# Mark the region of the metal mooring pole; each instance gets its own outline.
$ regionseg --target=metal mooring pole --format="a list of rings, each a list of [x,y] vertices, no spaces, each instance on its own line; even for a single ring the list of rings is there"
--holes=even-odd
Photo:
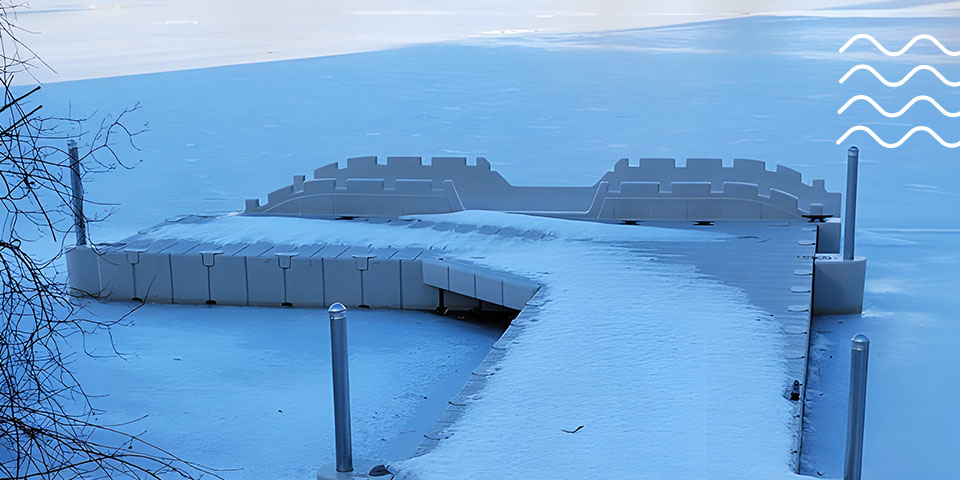
[[[846,201],[843,221],[844,227],[843,260],[854,260],[854,254],[855,221],[859,150],[855,146],[848,149],[848,158],[846,184]]]
[[[847,435],[844,462],[844,480],[861,480],[861,474],[864,425],[864,420],[869,350],[869,340],[864,334],[857,334],[852,340],[851,354],[850,389],[849,395]]]
[[[341,472],[353,472],[352,457],[351,426],[349,390],[348,356],[347,349],[346,324],[346,308],[340,303],[335,303],[328,309],[330,320],[333,386],[336,450],[336,471]]]
[[[84,220],[83,219],[83,198],[84,194],[83,189],[80,172],[80,164],[76,142],[73,140],[68,140],[68,154],[70,158],[70,162],[72,193],[72,203],[74,218],[76,237],[76,246],[83,246],[87,243]]]

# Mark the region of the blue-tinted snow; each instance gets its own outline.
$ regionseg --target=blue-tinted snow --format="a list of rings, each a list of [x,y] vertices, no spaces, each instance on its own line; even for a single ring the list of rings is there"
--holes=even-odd
[[[841,56],[836,51],[853,33],[871,33],[895,49],[918,33],[933,33],[954,50],[960,43],[955,19],[881,18],[804,18],[755,18],[649,30],[520,39],[501,43],[436,45],[354,55],[46,85],[42,103],[50,111],[106,112],[141,100],[144,108],[134,117],[150,124],[150,133],[139,138],[144,162],[135,169],[103,176],[88,186],[93,199],[122,203],[121,211],[95,232],[109,240],[176,214],[238,210],[244,197],[260,196],[321,164],[357,155],[485,155],[508,180],[520,184],[590,184],[621,156],[748,157],[783,163],[803,171],[805,178],[826,177],[829,189],[843,187],[845,150],[852,143],[861,147],[858,252],[869,257],[865,316],[819,321],[814,354],[822,369],[810,386],[824,391],[823,400],[811,401],[805,460],[811,471],[837,476],[842,442],[846,343],[856,330],[873,337],[864,470],[867,477],[942,476],[954,469],[949,454],[960,419],[944,402],[960,393],[956,382],[932,383],[935,378],[950,378],[960,361],[960,350],[949,346],[959,338],[956,263],[960,224],[960,157],[920,133],[897,150],[882,149],[861,132],[839,147],[833,143],[850,125],[867,124],[888,140],[899,138],[913,124],[931,125],[948,141],[960,140],[956,120],[942,118],[929,105],[919,104],[901,118],[887,119],[862,102],[840,117],[835,112],[851,95],[868,93],[889,110],[897,110],[914,95],[934,95],[948,110],[960,110],[960,94],[922,72],[899,90],[885,87],[863,71],[841,86],[836,81],[855,63],[870,63],[895,80],[917,63],[935,63],[947,78],[960,80],[960,65],[923,43],[904,57],[884,58],[864,42]]]
[[[147,237],[229,242],[314,243],[433,246],[444,255],[532,278],[541,284],[541,291],[511,325],[518,330],[478,394],[471,395],[462,414],[432,451],[412,460],[390,459],[398,478],[544,478],[544,461],[566,478],[596,478],[610,471],[635,469],[639,478],[658,478],[668,471],[680,478],[697,478],[709,473],[718,478],[736,478],[745,471],[762,478],[789,478],[798,409],[783,395],[790,373],[785,351],[802,357],[805,343],[791,343],[788,324],[773,311],[751,303],[747,291],[706,274],[683,260],[671,261],[681,243],[690,250],[716,248],[713,254],[746,255],[749,250],[730,244],[738,233],[751,232],[751,221],[718,234],[711,230],[692,230],[571,221],[494,212],[468,211],[451,214],[417,216],[427,224],[444,221],[475,228],[436,231],[428,228],[408,228],[409,223],[350,222],[281,217],[229,216],[198,224],[173,224],[148,232]],[[530,229],[537,234],[515,237],[482,233],[477,225]],[[775,279],[786,293],[790,278]],[[585,425],[574,435],[564,432]],[[686,461],[692,451],[698,460]]]
[[[311,309],[170,305],[146,305],[127,318],[133,324],[112,328],[113,347],[106,332],[83,339],[89,355],[76,355],[71,368],[97,408],[106,411],[95,419],[102,424],[120,423],[149,415],[126,429],[136,433],[144,431],[143,439],[185,458],[221,472],[226,479],[314,479],[318,467],[332,462],[334,445],[329,321],[323,309]],[[503,331],[500,327],[460,321],[425,312],[369,310],[349,310],[348,327],[354,455],[359,458],[384,459],[409,457],[452,397]],[[90,303],[89,314],[110,322],[128,312],[134,305]],[[114,356],[113,346],[124,356]]]

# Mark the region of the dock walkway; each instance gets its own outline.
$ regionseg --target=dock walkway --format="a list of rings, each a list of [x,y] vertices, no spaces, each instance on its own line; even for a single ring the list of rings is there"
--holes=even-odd
[[[418,457],[393,465],[400,473],[457,466],[463,450],[493,469],[504,448],[492,439],[512,438],[518,451],[503,471],[522,473],[533,470],[544,455],[576,459],[586,476],[611,467],[609,459],[588,453],[613,437],[619,456],[685,465],[673,454],[686,451],[710,458],[710,449],[722,447],[716,462],[698,462],[721,470],[752,458],[757,451],[768,452],[772,472],[795,467],[801,446],[802,401],[791,400],[794,382],[804,386],[816,229],[804,221],[731,221],[705,225],[674,221],[620,225],[472,211],[448,214],[348,220],[236,216],[191,219],[163,225],[101,249],[99,278],[133,278],[132,282],[106,281],[100,286],[107,296],[142,296],[152,301],[323,306],[334,302],[392,308],[436,308],[439,291],[445,290],[445,302],[465,308],[511,308],[523,309],[431,431],[425,433]],[[274,285],[268,297],[242,296],[257,281]],[[190,281],[190,288],[153,287],[181,277]],[[401,288],[385,284],[386,273],[401,280]],[[136,271],[129,261],[139,257]]]

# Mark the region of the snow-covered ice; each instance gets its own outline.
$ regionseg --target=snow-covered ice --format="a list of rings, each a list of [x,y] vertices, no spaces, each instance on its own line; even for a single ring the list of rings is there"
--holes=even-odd
[[[127,428],[135,433],[145,431],[143,438],[184,458],[221,472],[225,478],[262,479],[313,479],[319,467],[331,461],[334,447],[329,322],[325,310],[313,309],[172,305],[146,305],[127,318],[133,324],[112,328],[111,339],[104,331],[84,339],[89,355],[77,354],[71,367],[98,409],[107,411],[95,420],[104,424],[121,423],[148,415]],[[354,452],[364,458],[404,458],[413,454],[423,435],[501,334],[502,327],[460,321],[426,312],[362,310],[348,311]],[[127,313],[135,304],[90,302],[86,314],[110,321]],[[116,357],[114,347],[124,356]]]
[[[864,478],[948,478],[955,469],[951,460],[957,445],[952,433],[960,426],[960,414],[952,404],[960,389],[952,377],[960,362],[958,308],[960,304],[954,292],[960,291],[960,281],[957,277],[960,260],[954,249],[960,244],[960,231],[949,229],[879,229],[862,232],[858,252],[869,257],[864,315],[815,317],[813,330],[805,442],[805,473],[839,478],[842,474],[843,437],[845,433],[851,338],[857,333],[866,333],[871,340],[865,434]]]

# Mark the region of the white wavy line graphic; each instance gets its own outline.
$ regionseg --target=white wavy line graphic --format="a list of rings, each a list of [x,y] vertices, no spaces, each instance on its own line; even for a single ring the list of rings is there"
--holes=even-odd
[[[956,87],[960,86],[960,81],[952,82],[946,79],[936,68],[929,65],[919,65],[915,67],[899,81],[895,82],[891,82],[887,80],[875,69],[871,65],[860,64],[851,68],[839,81],[841,85],[855,72],[861,70],[867,70],[885,85],[889,87],[898,87],[903,85],[909,80],[918,72],[924,70],[928,71],[935,75],[941,82],[950,87]]]
[[[872,105],[879,113],[888,118],[894,118],[899,117],[907,111],[916,103],[920,101],[926,101],[939,110],[942,115],[951,118],[955,118],[960,117],[960,111],[954,112],[950,112],[943,107],[934,99],[928,96],[924,95],[917,96],[912,99],[903,107],[899,111],[891,113],[882,108],[874,99],[866,95],[856,95],[848,100],[837,112],[838,115],[842,114],[854,103],[858,101],[865,101]]]
[[[858,125],[851,128],[844,133],[836,142],[837,145],[842,144],[853,132],[862,131],[868,133],[877,143],[886,148],[890,149],[899,147],[917,132],[922,131],[927,133],[943,146],[947,148],[955,148],[960,147],[960,141],[953,143],[946,142],[934,131],[928,127],[924,126],[917,126],[908,131],[900,140],[894,143],[888,143],[883,140],[870,128],[862,125]]]
[[[941,42],[931,35],[927,34],[919,34],[912,38],[904,47],[897,51],[891,51],[887,49],[876,40],[872,35],[866,34],[857,34],[851,38],[839,49],[839,53],[843,53],[854,43],[858,40],[865,39],[873,43],[875,47],[887,56],[899,56],[906,52],[916,43],[920,40],[927,40],[940,49],[945,54],[951,56],[960,56],[960,50],[956,51],[952,51],[946,48]]]

